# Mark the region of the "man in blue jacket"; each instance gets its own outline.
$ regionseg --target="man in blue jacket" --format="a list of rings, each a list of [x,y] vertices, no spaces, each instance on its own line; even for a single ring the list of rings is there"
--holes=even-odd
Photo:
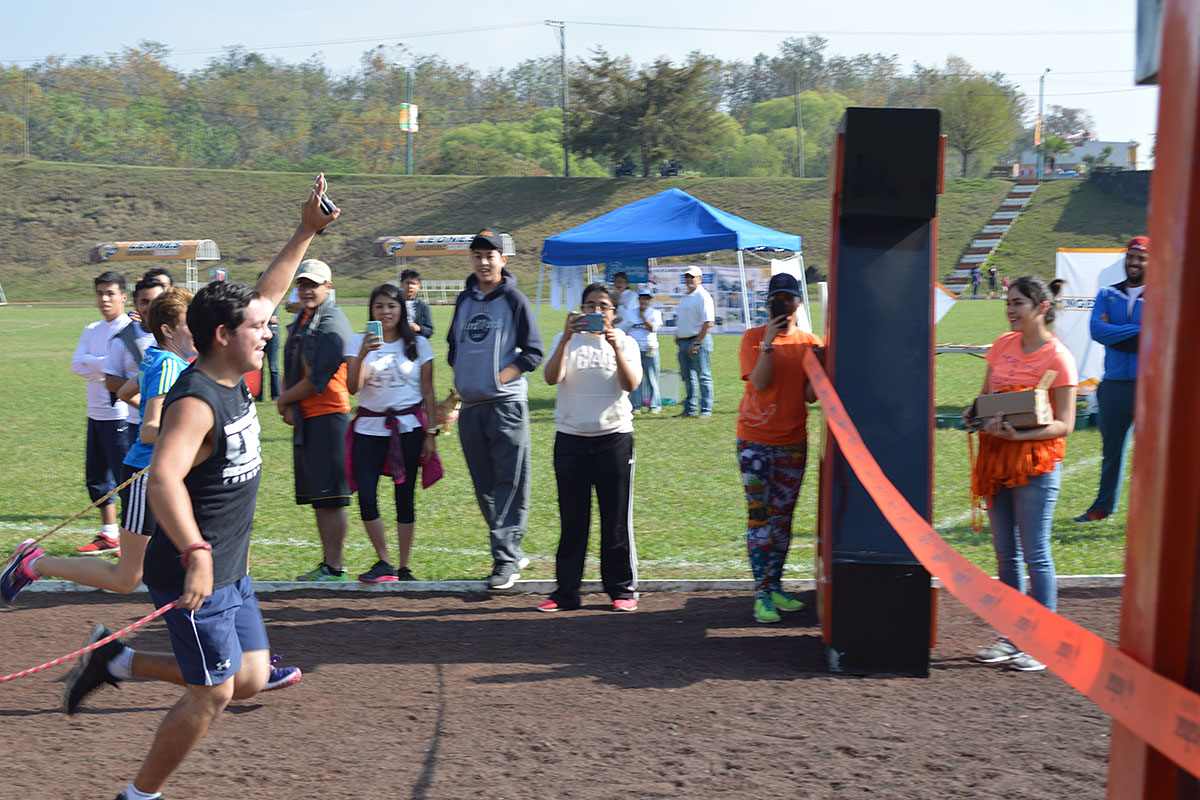
[[[447,360],[454,373],[454,383],[463,403],[458,423],[460,441],[482,514],[490,530],[493,570],[487,581],[489,590],[510,589],[528,562],[521,547],[529,511],[531,463],[527,373],[536,369],[543,358],[543,346],[533,310],[527,298],[516,287],[515,277],[507,270],[501,236],[490,229],[477,233],[469,247],[473,271],[457,299],[447,339],[449,345]]]
[[[1105,346],[1105,367],[1102,381],[1097,390],[1102,440],[1102,460],[1099,493],[1089,509],[1074,520],[1080,523],[1102,520],[1116,511],[1122,482],[1125,454],[1134,421],[1139,335],[1141,331],[1145,274],[1149,259],[1149,237],[1139,236],[1128,242],[1125,260],[1126,281],[1100,289],[1091,312],[1090,329],[1092,338]]]

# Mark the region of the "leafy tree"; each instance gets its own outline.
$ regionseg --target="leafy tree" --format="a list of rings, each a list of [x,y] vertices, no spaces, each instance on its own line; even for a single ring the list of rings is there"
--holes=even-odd
[[[968,77],[948,77],[939,88],[939,97],[942,114],[942,129],[947,137],[947,144],[961,155],[961,175],[967,178],[970,159],[973,155],[992,153],[1004,150],[1017,134],[1021,109],[1018,97],[1005,91],[1005,87],[993,79],[973,75]]]
[[[1105,145],[1098,154],[1089,154],[1082,157],[1083,163],[1087,164],[1089,169],[1094,169],[1094,168],[1106,165],[1113,152],[1113,147],[1110,145]]]
[[[1035,149],[1042,154],[1043,158],[1049,165],[1052,169],[1060,156],[1071,154],[1074,150],[1074,145],[1065,138],[1057,136],[1051,136],[1042,140],[1044,141]]]
[[[1089,134],[1095,130],[1095,122],[1091,115],[1083,109],[1051,105],[1048,113],[1043,118],[1043,137],[1058,137],[1069,139],[1084,134]]]
[[[706,124],[715,110],[715,101],[705,91],[705,65],[702,60],[677,68],[664,58],[638,71],[627,58],[612,58],[602,50],[597,50],[591,61],[579,63],[578,75],[572,80],[572,94],[575,99],[570,117],[569,144],[571,150],[588,157],[601,157],[614,161],[633,155],[640,157],[643,176],[648,176],[651,164],[668,157],[690,163],[711,158],[716,137]]]

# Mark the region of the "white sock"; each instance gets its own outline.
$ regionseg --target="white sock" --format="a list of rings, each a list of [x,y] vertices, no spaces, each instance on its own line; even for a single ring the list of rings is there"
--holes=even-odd
[[[134,785],[132,781],[125,791],[126,800],[161,800],[162,796],[161,792],[157,792],[150,794],[139,791]]]
[[[101,528],[101,535],[102,535],[110,539],[117,539],[119,536],[119,528],[117,524],[113,523],[114,524],[103,524]]]
[[[132,661],[135,651],[126,645],[118,655],[111,659],[107,665],[108,670],[111,676],[120,680],[128,679],[132,677]]]

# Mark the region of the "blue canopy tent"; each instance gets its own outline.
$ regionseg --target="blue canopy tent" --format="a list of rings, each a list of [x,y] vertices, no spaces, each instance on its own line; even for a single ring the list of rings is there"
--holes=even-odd
[[[736,251],[742,289],[743,319],[750,320],[742,250],[802,251],[801,236],[783,233],[749,221],[703,202],[681,190],[672,188],[613,210],[581,225],[550,237],[544,241],[538,295],[540,302],[545,265],[563,266],[586,265],[626,259],[652,258],[727,250]]]

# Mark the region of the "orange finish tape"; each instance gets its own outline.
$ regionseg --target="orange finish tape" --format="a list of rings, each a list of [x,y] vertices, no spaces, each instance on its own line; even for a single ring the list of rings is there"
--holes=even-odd
[[[851,468],[884,515],[915,556],[961,602],[1028,653],[1044,663],[1071,686],[1095,702],[1112,717],[1191,774],[1200,777],[1200,695],[1151,670],[1077,624],[1050,611],[1035,600],[995,580],[949,546],[891,484],[863,442],[817,358],[809,351],[804,355],[804,368],[822,405],[828,426]]]

